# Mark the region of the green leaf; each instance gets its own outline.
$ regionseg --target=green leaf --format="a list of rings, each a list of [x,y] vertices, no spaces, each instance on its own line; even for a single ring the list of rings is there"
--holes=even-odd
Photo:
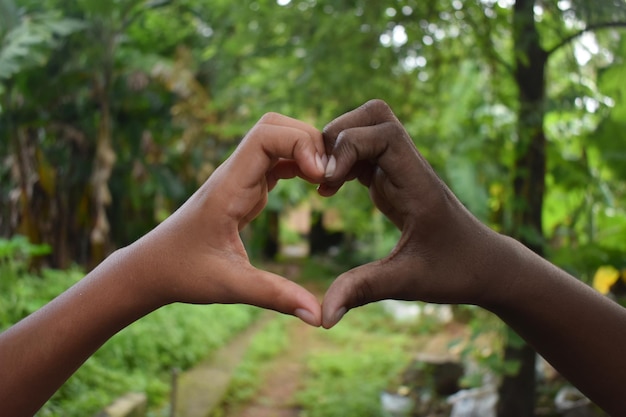
[[[63,37],[84,29],[88,26],[86,23],[80,20],[68,18],[64,18],[59,20],[49,20],[41,22],[55,35]]]
[[[65,19],[57,17],[53,14],[48,13],[23,17],[20,23],[8,32],[1,41],[0,58],[0,79],[7,79],[29,68],[45,64],[51,52],[57,45],[57,38],[68,35],[84,27],[83,23],[74,19]]]

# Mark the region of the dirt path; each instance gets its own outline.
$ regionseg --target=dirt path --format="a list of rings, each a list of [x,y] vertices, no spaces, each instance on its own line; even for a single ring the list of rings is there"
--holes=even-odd
[[[271,314],[268,312],[249,328],[238,335],[225,347],[220,349],[213,355],[189,370],[178,376],[175,389],[175,398],[170,405],[175,411],[173,415],[183,417],[197,417],[206,416],[208,411],[214,409],[219,403],[227,390],[233,373],[255,334],[259,331],[272,319]]]
[[[297,320],[289,320],[287,326],[289,346],[283,353],[268,363],[259,377],[264,381],[259,390],[251,400],[244,404],[231,404],[224,412],[223,417],[298,417],[301,411],[296,400],[295,396],[305,383],[307,362],[307,358],[310,354],[328,347],[329,341],[324,335],[324,330],[311,327]],[[448,348],[450,340],[459,336],[462,330],[458,328],[451,327],[438,334],[425,336],[422,340],[416,340],[416,346],[422,354],[439,356],[446,351],[449,355]],[[298,267],[288,266],[286,270],[275,271],[286,276],[295,277],[299,275]],[[314,287],[307,283],[301,283],[321,300],[325,289],[320,287]]]
[[[307,356],[317,347],[324,343],[320,337],[323,330],[311,327],[297,320],[289,320],[287,326],[289,347],[265,366],[260,376],[264,382],[257,393],[248,403],[231,406],[226,412],[224,417],[298,417],[300,410],[294,396],[301,389],[304,382]],[[290,278],[296,281],[300,274],[300,268],[296,265],[279,265],[269,269],[277,273]],[[322,301],[325,288],[309,283],[300,283]]]
[[[269,363],[260,377],[265,381],[255,396],[249,403],[233,407],[226,413],[225,417],[298,417],[299,409],[294,400],[294,394],[300,389],[302,384],[306,358],[315,343],[315,332],[321,331],[293,320],[288,326],[289,339],[291,343],[289,348],[282,354]]]

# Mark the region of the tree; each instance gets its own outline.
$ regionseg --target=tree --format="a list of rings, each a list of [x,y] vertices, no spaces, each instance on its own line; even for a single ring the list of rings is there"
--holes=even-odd
[[[592,24],[587,23],[583,29],[564,38],[549,50],[543,46],[537,23],[536,2],[529,0],[516,0],[513,10],[513,31],[515,63],[514,74],[518,92],[518,109],[517,138],[518,142],[515,163],[512,235],[517,238],[538,254],[543,256],[545,243],[543,219],[546,173],[546,138],[544,123],[547,108],[546,87],[546,67],[551,55],[586,31],[605,27],[626,25],[626,21],[609,21]],[[508,345],[504,354],[507,359],[516,359],[520,361],[520,370],[515,377],[505,378],[500,391],[500,402],[498,414],[502,416],[534,416],[535,355],[531,347],[524,345],[520,346]],[[623,4],[615,3],[615,11],[623,16],[626,9]]]
[[[623,129],[622,75],[626,50],[618,32],[626,20],[626,9],[622,1],[447,1],[420,2],[411,0],[381,2],[314,0],[260,0],[243,2],[188,0],[174,2],[129,0],[113,3],[85,0],[71,4],[57,0],[23,1],[19,10],[7,0],[3,0],[0,61],[1,134],[12,144],[1,142],[2,151],[20,164],[3,163],[0,179],[3,203],[1,219],[21,219],[21,228],[3,221],[0,226],[3,235],[22,230],[35,242],[53,243],[55,265],[98,260],[107,241],[112,249],[135,239],[172,211],[213,170],[264,111],[279,111],[321,127],[334,117],[374,97],[385,99],[406,125],[423,154],[471,210],[496,229],[513,235],[535,250],[584,277],[609,250],[620,251],[619,239],[598,232],[601,225],[618,224],[610,215],[626,193],[614,180],[623,178],[623,160],[618,158],[621,143],[614,140]],[[520,373],[506,376],[501,391],[501,415],[531,415],[534,392],[534,353],[512,336],[504,357],[518,360]],[[347,187],[338,198],[324,201],[315,209],[334,206],[344,214],[348,231],[359,237],[392,233],[359,187]],[[271,197],[271,210],[278,211],[312,196],[313,190],[297,182],[284,183]],[[566,247],[574,245],[579,256],[564,255]],[[586,46],[588,59],[580,60]]]
[[[50,166],[43,162],[39,168],[38,163],[43,157],[31,144],[21,123],[20,104],[23,98],[20,91],[22,82],[21,73],[44,66],[62,39],[84,28],[82,22],[64,17],[60,14],[53,12],[25,13],[10,0],[4,0],[0,2],[3,24],[0,28],[0,114],[2,121],[0,133],[9,140],[0,145],[2,152],[11,155],[4,163],[2,178],[14,178],[17,185],[13,198],[10,197],[9,188],[5,186],[6,194],[3,192],[3,217],[7,222],[0,222],[0,228],[6,233],[16,229],[35,243],[41,242],[42,226],[43,222],[38,208],[46,209],[45,204],[36,208],[32,203],[33,199],[42,194],[50,191],[56,185],[46,174],[50,172]],[[17,218],[13,223],[7,220]],[[11,172],[11,165],[16,168]]]
[[[25,2],[20,10],[33,35],[25,29],[15,29],[7,37],[0,62],[4,72],[12,74],[2,98],[6,103],[0,111],[15,146],[6,151],[24,167],[15,178],[21,189],[20,207],[2,206],[12,211],[2,218],[19,220],[19,224],[3,224],[5,234],[17,232],[28,234],[33,242],[49,242],[54,249],[48,263],[61,268],[73,261],[94,264],[110,250],[137,238],[175,208],[188,192],[207,176],[203,158],[208,152],[197,154],[195,145],[213,122],[205,91],[187,66],[193,64],[176,44],[193,41],[194,28],[170,18],[177,10],[167,9],[167,3],[131,1],[116,4],[85,1],[70,5],[52,0],[44,3]],[[155,22],[175,22],[170,39],[161,43],[159,48],[146,48],[145,39],[163,28],[150,26]],[[7,196],[14,195],[8,163],[3,183]],[[185,183],[172,173],[178,165],[184,165],[179,174]],[[222,155],[210,157],[209,164],[214,166]],[[183,153],[162,150],[185,148]],[[177,71],[177,82],[173,83],[172,70]],[[119,219],[129,219],[124,226],[119,225]],[[185,83],[181,79],[182,74],[188,74]],[[44,23],[36,27],[41,15]],[[139,177],[139,181],[128,180],[133,176]],[[116,216],[112,225],[109,216]],[[137,221],[131,221],[131,212]]]

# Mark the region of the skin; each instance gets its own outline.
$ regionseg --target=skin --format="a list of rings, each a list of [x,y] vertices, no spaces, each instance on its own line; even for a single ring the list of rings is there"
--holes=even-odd
[[[119,330],[162,306],[175,302],[204,304],[219,303],[245,303],[294,315],[314,326],[333,327],[349,309],[383,299],[419,300],[438,303],[463,303],[479,305],[498,314],[577,387],[612,415],[626,415],[626,403],[619,396],[626,381],[626,357],[622,349],[626,344],[626,310],[538,256],[513,239],[495,233],[469,213],[418,152],[408,134],[384,101],[372,101],[328,124],[323,135],[307,124],[276,114],[267,114],[253,127],[234,153],[178,211],[147,235],[126,248],[117,251],[73,287],[35,313],[0,334],[0,403],[4,414],[15,416],[31,416],[95,350]],[[321,196],[333,196],[346,181],[357,179],[368,187],[374,204],[403,232],[395,248],[387,258],[350,270],[338,277],[327,292],[322,307],[310,292],[281,277],[251,266],[238,232],[266,206],[267,194],[278,180],[297,176],[318,184]]]
[[[312,326],[321,325],[321,308],[317,299],[302,287],[277,275],[257,269],[251,266],[238,232],[265,207],[268,193],[279,179],[298,177],[318,183],[323,179],[324,169],[322,158],[324,147],[321,132],[304,123],[278,114],[271,113],[264,116],[250,131],[233,154],[214,173],[188,201],[164,222],[135,243],[114,253],[77,284],[38,311],[0,334],[0,400],[3,415],[18,416],[32,416],[80,365],[107,340],[124,327],[160,307],[175,302],[206,304],[217,303],[245,303],[297,316]]]
[[[373,202],[402,232],[395,248],[386,258],[358,267],[339,276],[326,293],[322,308],[324,328],[332,328],[349,309],[383,299],[418,300],[437,303],[462,303],[478,305],[495,313],[513,328],[558,370],[593,401],[611,415],[626,415],[626,402],[621,395],[626,382],[626,310],[573,277],[535,254],[518,242],[489,229],[468,212],[422,156],[401,124],[384,101],[374,100],[334,120],[324,130],[325,147],[330,156],[326,171],[326,182],[318,188],[322,196],[333,196],[343,183],[356,178],[368,188]]]

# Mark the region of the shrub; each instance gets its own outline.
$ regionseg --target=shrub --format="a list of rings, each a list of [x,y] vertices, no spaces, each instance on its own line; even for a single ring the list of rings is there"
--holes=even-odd
[[[170,371],[174,368],[187,369],[228,342],[230,338],[249,325],[257,315],[257,308],[241,305],[221,305],[201,306],[174,304],[165,307],[138,321],[116,335],[100,349],[80,368],[42,409],[37,416],[77,416],[92,415],[120,395],[129,391],[147,392],[150,406],[159,405],[167,399],[169,391]]]
[[[161,403],[166,399],[169,389],[169,373],[172,368],[187,369],[229,341],[231,337],[247,327],[256,317],[259,309],[242,305],[221,305],[201,306],[174,304],[165,307],[138,321],[117,334],[96,352],[59,390],[44,406],[37,415],[69,417],[91,415],[110,403],[118,396],[128,391],[142,391],[148,394],[149,402],[153,405]],[[10,240],[0,240],[0,329],[5,329],[41,307],[82,278],[85,274],[79,267],[64,271],[54,270],[44,270],[37,274],[29,272],[29,264],[33,256],[45,253],[48,247],[32,245],[23,237],[16,237]]]

